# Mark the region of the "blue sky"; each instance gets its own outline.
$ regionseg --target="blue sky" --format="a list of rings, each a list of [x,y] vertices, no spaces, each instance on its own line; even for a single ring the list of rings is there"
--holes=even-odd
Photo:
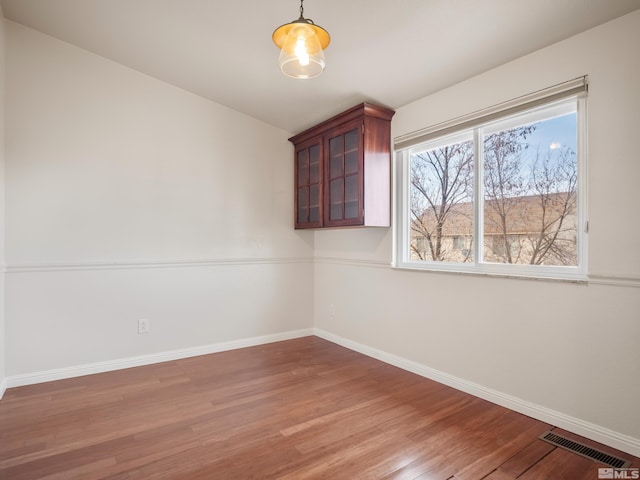
[[[573,151],[577,152],[576,139],[576,112],[571,113],[540,122],[534,132],[528,139],[533,148],[537,145],[540,147],[540,151],[543,152],[552,147],[552,145],[556,146],[560,145],[570,147]]]

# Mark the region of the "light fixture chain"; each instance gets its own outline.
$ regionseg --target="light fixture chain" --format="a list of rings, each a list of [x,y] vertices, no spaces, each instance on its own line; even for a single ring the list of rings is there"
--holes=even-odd
[[[303,18],[303,1],[305,0],[301,0],[300,11],[300,18]]]

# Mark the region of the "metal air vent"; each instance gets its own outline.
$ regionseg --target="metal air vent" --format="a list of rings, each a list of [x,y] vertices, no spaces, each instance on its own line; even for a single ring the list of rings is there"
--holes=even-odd
[[[539,438],[549,443],[577,454],[614,468],[626,468],[632,463],[629,461],[609,454],[554,433],[549,431],[540,436]]]

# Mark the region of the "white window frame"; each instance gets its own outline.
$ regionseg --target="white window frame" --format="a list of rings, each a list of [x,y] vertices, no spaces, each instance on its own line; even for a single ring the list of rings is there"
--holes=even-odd
[[[587,281],[588,224],[587,215],[587,124],[586,103],[587,77],[580,78],[477,112],[394,139],[394,201],[395,205],[394,236],[394,256],[392,265],[397,268],[443,272],[579,281]],[[559,266],[488,263],[482,262],[483,237],[481,222],[474,221],[473,263],[412,260],[410,256],[411,216],[409,207],[410,185],[410,172],[409,163],[412,151],[417,147],[423,149],[427,144],[429,149],[457,137],[473,132],[475,145],[474,168],[474,218],[479,218],[483,208],[483,184],[481,136],[485,125],[489,131],[500,128],[511,122],[517,123],[517,117],[521,115],[534,115],[539,111],[544,115],[553,107],[563,108],[563,104],[575,100],[576,104],[577,138],[577,219],[577,266]]]

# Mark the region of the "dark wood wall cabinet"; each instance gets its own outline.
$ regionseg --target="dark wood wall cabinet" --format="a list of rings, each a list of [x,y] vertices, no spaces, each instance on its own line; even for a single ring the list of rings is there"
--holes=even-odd
[[[390,226],[391,149],[390,126],[394,111],[367,103],[363,103],[290,138],[295,148],[295,229],[310,228],[356,226]]]

